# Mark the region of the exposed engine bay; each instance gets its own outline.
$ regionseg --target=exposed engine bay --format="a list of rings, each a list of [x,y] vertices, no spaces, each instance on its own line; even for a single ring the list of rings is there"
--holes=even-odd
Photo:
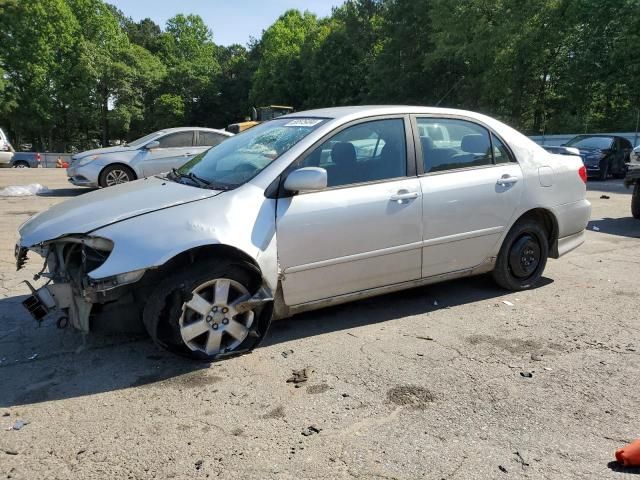
[[[69,235],[39,244],[30,248],[16,246],[16,262],[18,271],[23,267],[27,259],[28,250],[34,251],[44,258],[44,265],[41,271],[33,277],[35,281],[44,278],[49,279],[44,286],[38,289],[26,282],[33,294],[22,303],[36,320],[41,321],[47,314],[57,309],[61,315],[58,320],[58,327],[65,327],[69,324],[81,331],[86,332],[90,331],[90,316],[102,307],[117,300],[126,294],[120,287],[137,281],[144,275],[145,269],[131,272],[100,280],[91,279],[88,274],[99,267],[107,260],[113,249],[113,242],[104,238],[79,235]]]

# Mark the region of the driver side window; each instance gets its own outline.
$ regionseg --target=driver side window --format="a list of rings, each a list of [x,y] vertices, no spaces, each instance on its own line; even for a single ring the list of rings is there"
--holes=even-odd
[[[327,173],[328,187],[335,187],[402,177],[407,175],[407,154],[406,139],[403,119],[387,119],[367,122],[348,127],[326,141],[305,158],[301,166],[317,166],[325,169]]]

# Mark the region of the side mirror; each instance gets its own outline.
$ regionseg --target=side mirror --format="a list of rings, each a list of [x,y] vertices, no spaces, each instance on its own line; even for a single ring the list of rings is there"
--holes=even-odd
[[[145,149],[150,150],[154,149],[159,147],[160,145],[159,141],[152,141],[145,145]]]
[[[290,192],[306,192],[322,190],[327,187],[327,172],[325,169],[317,167],[306,167],[295,170],[288,175],[284,183],[284,188]]]

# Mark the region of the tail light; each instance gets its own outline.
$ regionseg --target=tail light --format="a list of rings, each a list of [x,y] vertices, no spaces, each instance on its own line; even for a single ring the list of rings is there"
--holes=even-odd
[[[578,173],[579,175],[582,180],[586,185],[587,182],[587,174],[586,167],[583,165],[579,168]]]

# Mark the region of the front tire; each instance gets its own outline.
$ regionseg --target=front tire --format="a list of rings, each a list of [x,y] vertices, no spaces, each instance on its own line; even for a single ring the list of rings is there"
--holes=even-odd
[[[631,202],[631,208],[632,216],[637,219],[640,219],[640,181],[636,181],[633,191]]]
[[[549,243],[546,230],[537,222],[533,220],[520,220],[512,228],[505,239],[498,256],[493,273],[493,277],[497,284],[506,289],[514,291],[520,291],[534,287],[541,277],[547,262],[549,251]]]
[[[224,357],[247,352],[255,348],[266,334],[271,319],[271,309],[266,306],[250,309],[242,308],[241,304],[260,288],[254,277],[245,269],[234,263],[221,261],[213,261],[192,265],[171,275],[159,284],[148,299],[143,315],[144,326],[156,344],[170,351],[199,360],[212,361]]]
[[[99,179],[99,185],[104,188],[132,181],[136,179],[135,173],[130,168],[123,165],[108,165],[101,173]]]

